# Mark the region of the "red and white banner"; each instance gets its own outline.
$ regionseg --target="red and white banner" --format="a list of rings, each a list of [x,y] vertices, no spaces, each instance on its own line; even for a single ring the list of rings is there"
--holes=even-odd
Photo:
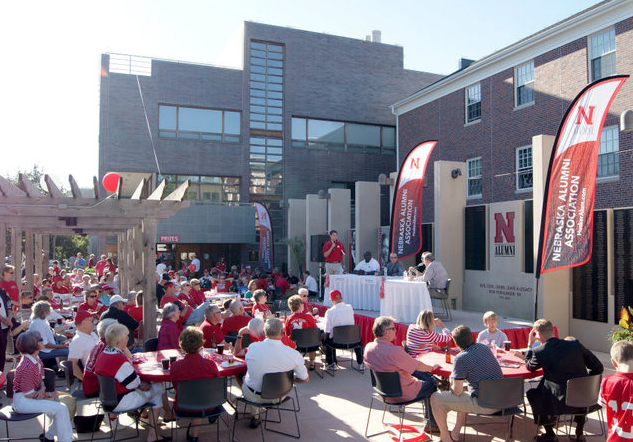
[[[587,86],[572,103],[563,119],[558,131],[550,161],[545,189],[536,277],[545,272],[582,265],[591,257],[593,222],[593,216],[598,158],[601,133],[611,103],[628,76],[615,76],[599,80]]]
[[[391,223],[391,236],[390,249],[392,253],[396,253],[400,259],[415,255],[422,249],[422,199],[424,176],[425,170],[431,153],[438,141],[426,141],[413,149],[406,157],[403,162],[397,179],[395,196],[393,200]]]
[[[269,214],[265,206],[255,201],[254,206],[256,210],[259,223],[260,246],[259,247],[259,261],[263,270],[271,272],[273,268],[273,244],[272,227]]]

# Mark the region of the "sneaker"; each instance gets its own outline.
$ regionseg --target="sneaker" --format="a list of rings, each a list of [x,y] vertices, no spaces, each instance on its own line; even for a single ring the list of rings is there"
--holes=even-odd
[[[259,418],[257,417],[251,417],[249,425],[249,427],[253,429],[257,428],[260,424],[261,422]]]
[[[331,363],[326,366],[326,370],[330,371],[334,371],[338,369],[338,365],[335,363]]]
[[[558,440],[556,434],[552,434],[545,433],[535,436],[534,441],[537,442],[557,442]]]
[[[359,370],[361,371],[365,371],[366,367],[367,366],[363,363],[359,364]]]

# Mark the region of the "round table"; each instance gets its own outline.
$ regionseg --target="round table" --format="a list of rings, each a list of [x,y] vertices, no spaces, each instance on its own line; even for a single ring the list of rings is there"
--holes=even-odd
[[[184,354],[181,351],[172,349],[173,350],[163,350],[155,352],[151,352],[137,353],[133,354],[133,359],[132,363],[136,372],[143,381],[152,382],[171,382],[170,371],[162,369],[161,359],[177,356],[180,360]],[[247,367],[245,361],[241,358],[234,357],[234,364],[229,367],[223,367],[221,363],[229,360],[225,350],[224,354],[220,355],[214,352],[208,352],[204,350],[204,357],[212,360],[216,363],[218,370],[218,376],[227,377],[246,372]]]
[[[534,378],[543,375],[542,369],[534,371],[528,371],[522,359],[509,352],[499,349],[497,355],[497,359],[500,365],[504,377],[520,377],[526,379]],[[453,364],[455,356],[459,353],[459,349],[451,349],[451,363],[445,362],[445,352],[431,352],[418,355],[416,358],[428,365],[440,365],[431,373],[448,378],[451,374],[453,370]]]

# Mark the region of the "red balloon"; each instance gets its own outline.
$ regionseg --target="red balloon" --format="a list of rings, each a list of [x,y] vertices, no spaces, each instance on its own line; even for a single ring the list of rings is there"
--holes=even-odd
[[[102,180],[103,187],[109,192],[115,193],[117,191],[120,177],[120,175],[116,173],[112,172],[105,174]]]

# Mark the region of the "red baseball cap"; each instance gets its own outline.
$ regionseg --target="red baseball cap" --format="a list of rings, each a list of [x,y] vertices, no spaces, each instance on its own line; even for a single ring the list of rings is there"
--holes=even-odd
[[[77,293],[82,292],[82,288],[78,286],[74,286],[73,289],[73,293]]]
[[[94,317],[96,316],[92,313],[86,310],[81,310],[76,313],[75,318],[75,325],[77,325],[84,321],[86,319],[90,317]]]
[[[330,293],[330,299],[333,301],[339,297],[342,297],[342,295],[340,291],[338,290],[332,290]]]
[[[165,283],[163,287],[165,288],[173,286],[175,286],[175,283],[171,281],[167,281],[169,282]]]
[[[54,278],[54,282],[61,281],[63,281],[63,278],[60,276],[55,276]]]

